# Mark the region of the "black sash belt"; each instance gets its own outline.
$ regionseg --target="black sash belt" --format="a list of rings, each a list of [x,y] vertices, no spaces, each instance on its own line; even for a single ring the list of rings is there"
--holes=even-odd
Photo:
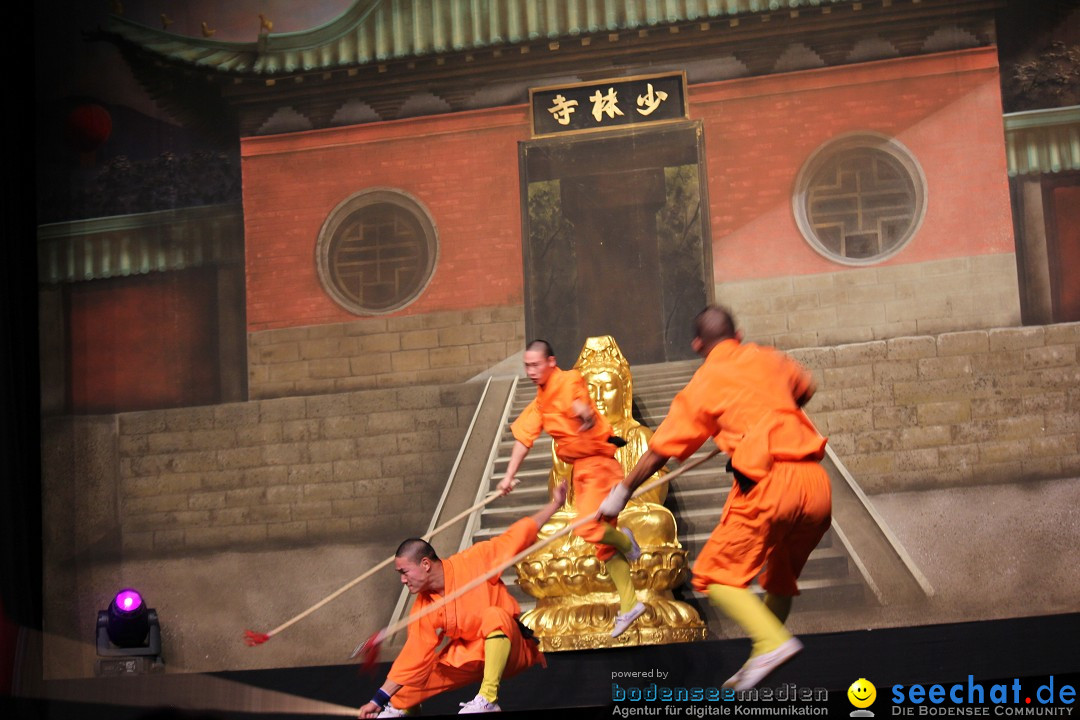
[[[733,475],[741,490],[745,495],[752,491],[756,484],[756,481],[747,476],[737,469],[733,467],[731,459],[728,459],[726,466],[726,470]]]

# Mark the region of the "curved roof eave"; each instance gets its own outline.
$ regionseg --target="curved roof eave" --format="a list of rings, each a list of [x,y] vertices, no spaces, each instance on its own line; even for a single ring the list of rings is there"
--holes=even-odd
[[[517,45],[545,38],[553,40],[585,34],[631,30],[663,25],[850,3],[855,0],[654,0],[642,4],[633,0],[597,0],[584,6],[576,0],[531,0],[524,2],[493,0],[357,0],[342,15],[318,27],[303,31],[262,35],[257,41],[242,43],[181,36],[135,23],[120,16],[111,16],[103,33],[133,44],[166,60],[232,74],[283,74],[354,67],[374,63],[467,51],[501,45]]]

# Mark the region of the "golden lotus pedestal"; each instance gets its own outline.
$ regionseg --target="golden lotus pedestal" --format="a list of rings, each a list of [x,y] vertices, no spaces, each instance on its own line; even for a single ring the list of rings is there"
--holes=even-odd
[[[689,574],[686,552],[674,538],[674,519],[665,507],[649,503],[630,505],[620,516],[619,525],[633,528],[643,554],[632,566],[632,574],[638,598],[648,609],[618,639],[610,636],[618,606],[614,585],[590,544],[574,536],[534,553],[517,565],[519,585],[537,600],[535,608],[525,613],[521,619],[536,635],[543,651],[573,650],[689,642],[707,639],[707,628],[694,608],[674,598],[671,590],[685,582]],[[541,530],[540,537],[548,536],[575,520],[573,514],[561,510]],[[672,539],[661,539],[658,533]]]

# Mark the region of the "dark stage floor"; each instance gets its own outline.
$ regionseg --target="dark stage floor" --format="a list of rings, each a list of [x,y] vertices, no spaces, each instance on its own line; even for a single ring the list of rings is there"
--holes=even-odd
[[[1075,703],[1068,703],[1068,688],[1080,686],[1080,613],[1062,615],[801,636],[806,650],[763,682],[778,696],[782,692],[827,695],[829,700],[811,702],[817,715],[848,717],[854,708],[847,699],[847,687],[862,677],[877,687],[877,701],[869,708],[879,718],[905,714],[894,700],[902,692],[913,716],[933,714],[970,714],[951,703],[912,702],[906,690],[894,690],[894,686],[922,686],[963,684],[956,692],[963,697],[977,684],[990,694],[995,683],[1009,687],[1007,701],[990,708],[989,716],[1037,715],[1080,716]],[[747,640],[728,640],[686,644],[548,654],[548,669],[534,668],[502,684],[500,705],[514,717],[592,717],[700,717],[731,713],[735,703],[711,703],[722,712],[710,712],[708,702],[633,703],[634,692],[648,692],[653,684],[662,689],[718,688],[746,657],[749,647]],[[253,695],[266,690],[339,705],[341,714],[171,710],[85,703],[3,698],[4,718],[184,718],[189,719],[338,717],[365,702],[385,677],[386,665],[378,668],[373,676],[359,675],[357,665],[332,666],[215,673],[209,677],[241,684]],[[430,699],[424,705],[425,715],[451,714],[477,691],[474,687]],[[1046,706],[1035,696],[1041,686],[1044,700],[1050,675],[1054,680],[1055,703]],[[1019,692],[1016,712],[1011,703],[1014,686]],[[612,702],[621,691],[630,693],[626,701]],[[775,697],[772,706],[787,705]],[[136,684],[140,678],[124,678]]]

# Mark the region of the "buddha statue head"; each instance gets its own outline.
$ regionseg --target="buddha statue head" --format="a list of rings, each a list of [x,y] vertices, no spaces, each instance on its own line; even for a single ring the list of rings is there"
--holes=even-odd
[[[609,335],[592,337],[587,339],[574,366],[580,373],[586,382],[593,400],[599,412],[616,428],[632,420],[632,377],[629,364],[614,338]]]

